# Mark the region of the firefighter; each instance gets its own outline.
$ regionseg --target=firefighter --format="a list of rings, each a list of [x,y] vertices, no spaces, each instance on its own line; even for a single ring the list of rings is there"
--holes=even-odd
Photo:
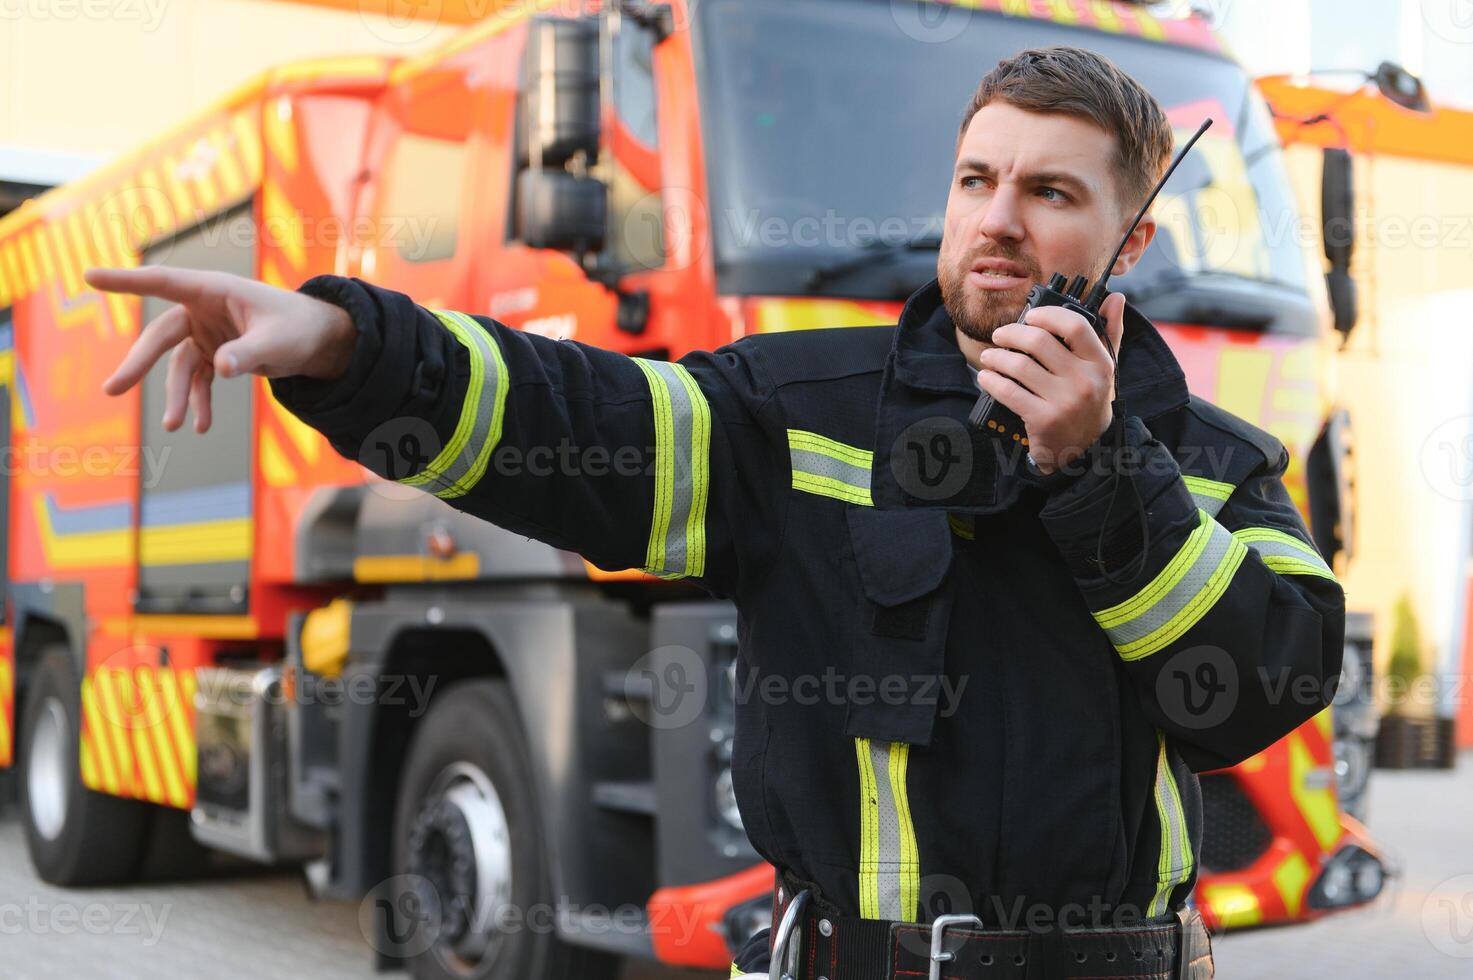
[[[89,271],[92,286],[177,302],[146,328],[104,388],[121,395],[171,350],[163,427],[177,430],[191,406],[197,432],[209,428],[212,376],[266,375],[277,398],[347,457],[484,519],[585,556],[597,566],[689,580],[738,606],[738,710],[731,772],[749,840],[779,870],[772,929],[754,935],[732,972],[783,968],[800,977],[1211,977],[1209,938],[1190,902],[1203,835],[1197,773],[1245,760],[1329,705],[1341,662],[1345,600],[1281,481],[1289,456],[1277,438],[1188,393],[1183,372],[1154,326],[1117,293],[1106,299],[1103,341],[1078,314],[1053,306],[1021,314],[1030,287],[1055,272],[1096,279],[1169,160],[1173,134],[1158,103],[1106,59],[1077,48],[1048,48],[1006,58],[982,80],[961,122],[936,278],[911,296],[895,326],[761,335],[664,363],[518,332],[487,317],[419,307],[409,297],[350,278],[317,276],[292,293],[219,273],[154,268]],[[1019,416],[1021,433],[967,423],[980,389]],[[538,447],[559,449],[561,461],[637,459],[637,465],[512,466]],[[1109,271],[1120,275],[1137,262],[1156,230],[1147,216]],[[437,444],[384,437],[416,424]]]

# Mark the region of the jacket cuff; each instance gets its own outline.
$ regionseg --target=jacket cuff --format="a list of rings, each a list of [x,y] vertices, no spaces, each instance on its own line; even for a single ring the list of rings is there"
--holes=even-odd
[[[1113,428],[1081,458],[1088,462],[1080,475],[1078,459],[1069,467],[1077,474],[1053,490],[1038,516],[1077,578],[1092,579],[1100,576],[1100,551],[1106,568],[1117,570],[1140,558],[1144,532],[1140,526],[1142,506],[1152,539],[1160,536],[1155,529],[1166,528],[1194,515],[1196,506],[1181,477],[1179,466],[1170,452],[1154,438],[1139,417],[1133,415],[1123,422],[1122,447],[1116,449]]]
[[[380,306],[377,294],[356,279],[324,275],[307,280],[296,292],[338,305],[349,314],[357,335],[349,367],[340,378],[326,380],[297,375],[269,379],[272,392],[279,402],[300,419],[325,434],[339,451],[355,456],[357,448],[352,437],[355,433],[359,440],[378,424],[391,417],[404,400],[406,393],[404,365],[412,360],[412,330],[385,330],[392,320]]]
[[[1111,422],[1100,436],[1079,456],[1047,475],[1036,467],[1030,454],[1025,455],[1022,478],[1027,483],[1041,489],[1052,498],[1078,483],[1092,468],[1103,464],[1097,462],[1101,453],[1114,446],[1120,425],[1118,416],[1112,416]]]

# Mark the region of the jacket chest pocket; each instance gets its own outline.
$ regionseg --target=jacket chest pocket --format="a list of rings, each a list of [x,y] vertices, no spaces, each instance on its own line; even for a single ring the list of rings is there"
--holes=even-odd
[[[950,617],[955,591],[949,575],[953,553],[950,526],[944,510],[885,510],[852,505],[846,513],[852,560],[858,585],[854,607],[854,646],[849,659],[855,676],[847,679],[846,735],[919,745],[929,745],[938,705]]]

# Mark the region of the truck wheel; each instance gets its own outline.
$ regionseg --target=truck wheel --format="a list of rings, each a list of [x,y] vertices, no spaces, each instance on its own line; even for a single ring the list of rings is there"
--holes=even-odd
[[[532,787],[533,777],[516,707],[506,684],[492,679],[458,682],[438,698],[413,735],[399,785],[394,832],[395,888],[407,892],[393,906],[421,910],[416,929],[395,929],[393,954],[405,957],[415,980],[486,978],[493,980],[613,980],[620,958],[568,945],[551,928],[557,906],[550,882],[546,838]]]
[[[70,651],[59,645],[45,649],[32,672],[20,729],[20,807],[30,856],[39,877],[52,884],[65,886],[127,883],[135,877],[150,813],[147,804],[98,793],[83,786],[80,771],[80,684]]]

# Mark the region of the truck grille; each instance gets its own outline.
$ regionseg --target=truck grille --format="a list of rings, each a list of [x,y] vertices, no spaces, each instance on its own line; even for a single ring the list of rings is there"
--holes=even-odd
[[[1203,807],[1203,839],[1200,863],[1203,870],[1221,872],[1239,870],[1250,866],[1270,846],[1272,833],[1233,776],[1224,774],[1200,776]]]

